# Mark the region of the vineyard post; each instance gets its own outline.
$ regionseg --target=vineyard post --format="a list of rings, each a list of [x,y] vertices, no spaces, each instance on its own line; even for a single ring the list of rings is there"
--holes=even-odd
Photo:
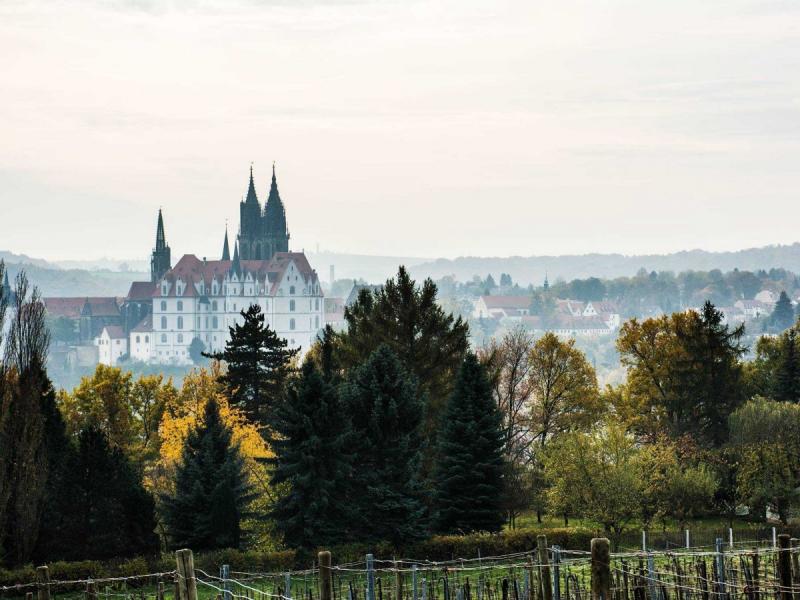
[[[560,585],[560,547],[554,544],[553,549],[553,592],[554,600],[561,600]]]
[[[777,574],[779,579],[780,591],[780,600],[792,600],[792,577],[791,566],[790,543],[790,536],[787,534],[780,534],[778,537],[778,544],[779,548],[777,568]]]
[[[320,591],[319,589],[320,600],[332,600],[332,583],[331,560],[331,555],[330,551],[321,551],[318,555],[320,582]]]
[[[729,527],[729,545],[732,550],[734,547],[734,538],[733,529]]]
[[[418,600],[418,593],[417,570],[417,566],[415,563],[412,567],[412,600]]]
[[[47,566],[41,566],[36,568],[37,590],[37,594],[38,600],[50,600],[50,590],[49,571]]]
[[[655,574],[654,559],[652,552],[648,552],[647,555],[648,582],[649,596],[650,599],[654,599],[657,597],[656,594]]]
[[[777,549],[778,545],[777,540],[777,536],[776,527],[772,527],[772,545],[774,549]]]
[[[284,582],[285,590],[284,595],[287,600],[291,600],[292,596],[291,591],[291,572],[286,572],[284,576]]]
[[[717,575],[719,582],[719,592],[722,598],[725,598],[726,590],[726,585],[723,543],[722,538],[716,538],[715,543],[715,558],[717,566]]]
[[[539,575],[542,587],[543,595],[543,600],[552,600],[553,593],[548,554],[547,540],[545,535],[537,535],[537,544],[539,568]]]
[[[159,581],[157,587],[157,600],[165,600],[165,588],[164,583],[163,581]]]
[[[86,586],[86,590],[85,594],[86,600],[96,600],[96,589],[95,584],[92,580],[88,580]]]
[[[754,598],[759,599],[759,562],[760,564],[758,547],[756,547],[753,552],[752,561],[753,583],[753,590]]]
[[[686,549],[690,549],[690,530],[686,528],[685,533],[685,545]]]
[[[792,537],[790,541],[792,550],[791,555],[792,561],[793,583],[795,587],[795,592],[797,592],[800,585],[800,558],[798,555],[798,548],[800,548],[800,540]]]
[[[375,585],[374,562],[374,558],[371,553],[366,555],[367,583],[367,600],[375,600]]]
[[[25,600],[33,600],[33,592],[26,592]]]
[[[178,582],[178,589],[180,600],[197,600],[197,591],[193,557],[193,552],[189,549],[176,550],[176,570]]]
[[[643,552],[647,552],[647,534],[645,530],[642,530],[642,550]]]
[[[591,582],[592,600],[611,600],[610,591],[611,587],[610,564],[610,553],[609,540],[606,538],[593,538],[591,541]]]
[[[220,577],[222,580],[222,585],[224,592],[224,600],[232,600],[231,597],[229,578],[230,578],[230,567],[227,563],[220,566]]]
[[[402,573],[400,568],[400,564],[395,560],[393,564],[395,572],[395,600],[402,600],[403,594],[403,582]]]

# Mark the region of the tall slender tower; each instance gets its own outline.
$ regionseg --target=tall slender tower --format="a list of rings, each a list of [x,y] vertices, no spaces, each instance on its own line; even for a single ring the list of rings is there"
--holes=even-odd
[[[159,208],[157,227],[156,242],[151,258],[151,282],[156,283],[171,267],[171,261],[170,248],[166,243],[162,212]]]
[[[225,261],[230,260],[230,255],[228,238],[227,223],[226,226],[223,247],[222,256],[221,260]]]
[[[240,224],[238,238],[238,244],[242,259],[249,260],[268,258],[263,256],[263,246],[261,238],[261,207],[256,193],[253,175],[253,169],[251,164],[250,171],[249,185],[246,198],[240,204]]]
[[[274,162],[270,191],[268,198],[264,208],[263,223],[263,237],[268,250],[268,255],[264,258],[270,258],[277,252],[288,252],[288,248],[289,234],[286,219],[285,209],[279,194],[276,178]]]

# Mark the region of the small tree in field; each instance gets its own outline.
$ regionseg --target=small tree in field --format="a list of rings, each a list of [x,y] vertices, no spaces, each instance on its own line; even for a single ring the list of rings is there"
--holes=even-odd
[[[206,404],[204,417],[200,426],[189,435],[184,446],[182,462],[177,471],[174,494],[163,498],[165,522],[172,547],[186,547],[201,550],[211,550],[221,548],[239,548],[242,542],[241,522],[247,515],[247,506],[253,498],[246,476],[243,459],[238,448],[232,444],[232,432],[222,422],[217,401],[212,398]]]
[[[502,416],[492,396],[492,391],[483,368],[474,354],[468,353],[458,374],[454,390],[446,408],[438,450],[438,461],[435,473],[435,528],[444,533],[480,531],[499,532],[505,519],[503,513],[503,479],[504,473]]]

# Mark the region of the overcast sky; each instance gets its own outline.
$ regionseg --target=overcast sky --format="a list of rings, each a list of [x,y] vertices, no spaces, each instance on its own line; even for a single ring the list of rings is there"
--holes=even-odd
[[[218,255],[227,218],[232,231],[238,227],[238,205],[253,161],[260,199],[265,200],[274,159],[294,248],[422,256],[562,254],[610,251],[646,254],[698,247],[713,250],[798,241],[800,169],[800,2],[721,0],[396,1],[301,2],[117,0],[0,1],[0,248],[51,258],[145,258],[152,247],[157,209],[163,207],[172,254]]]

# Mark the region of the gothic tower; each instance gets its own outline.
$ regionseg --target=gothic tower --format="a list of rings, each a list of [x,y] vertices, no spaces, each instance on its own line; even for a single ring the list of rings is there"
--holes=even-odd
[[[288,245],[289,237],[284,206],[279,194],[276,180],[275,167],[273,162],[273,170],[270,190],[268,198],[264,208],[263,221],[263,237],[265,245],[269,252],[269,259],[277,252],[288,252]]]
[[[222,256],[221,260],[225,261],[230,260],[230,255],[228,237],[227,224],[226,226],[223,247]]]
[[[253,260],[267,258],[263,256],[263,244],[261,238],[261,208],[257,196],[253,176],[253,170],[251,165],[248,191],[245,200],[240,203],[240,228],[238,238],[238,242],[241,258],[245,260]]]
[[[157,226],[156,243],[151,258],[151,282],[156,283],[171,267],[170,247],[166,244],[163,219],[161,209],[159,209]]]

